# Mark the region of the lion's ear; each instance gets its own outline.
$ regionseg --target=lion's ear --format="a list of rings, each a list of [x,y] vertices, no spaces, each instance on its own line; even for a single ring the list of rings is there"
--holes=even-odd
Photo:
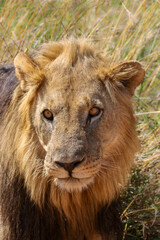
[[[118,81],[126,87],[132,95],[133,95],[136,88],[143,80],[145,75],[145,71],[140,63],[136,61],[126,61],[128,62],[123,62],[113,67],[109,70],[108,74],[110,78],[116,81]]]
[[[40,70],[38,66],[31,57],[24,53],[20,53],[15,57],[14,61],[15,71],[17,77],[20,82],[20,86],[23,91],[27,91],[32,86],[39,85],[44,77],[43,74]]]

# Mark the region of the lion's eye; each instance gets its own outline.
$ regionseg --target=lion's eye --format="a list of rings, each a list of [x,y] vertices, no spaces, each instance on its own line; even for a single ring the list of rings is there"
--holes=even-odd
[[[42,113],[44,117],[45,118],[50,121],[53,121],[53,114],[50,110],[46,109],[42,112]]]
[[[101,109],[97,108],[98,107],[95,107],[91,108],[89,112],[89,116],[92,117],[98,116],[101,112]]]

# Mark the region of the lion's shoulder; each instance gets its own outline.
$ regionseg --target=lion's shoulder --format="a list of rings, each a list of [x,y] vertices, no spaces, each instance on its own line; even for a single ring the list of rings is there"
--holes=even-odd
[[[0,67],[0,117],[1,115],[9,104],[9,103],[11,99],[12,94],[14,90],[17,85],[18,80],[17,79],[15,75],[15,70],[13,64],[8,64]]]

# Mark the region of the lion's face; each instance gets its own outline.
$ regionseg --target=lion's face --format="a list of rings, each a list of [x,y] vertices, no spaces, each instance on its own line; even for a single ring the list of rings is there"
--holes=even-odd
[[[68,69],[61,69],[61,76],[58,75],[56,66],[52,65],[46,76],[47,82],[39,91],[37,97],[36,106],[33,110],[33,123],[39,140],[46,152],[46,155],[44,161],[44,171],[54,182],[58,186],[69,191],[80,190],[87,187],[99,174],[101,170],[103,162],[103,144],[112,139],[111,133],[113,133],[115,119],[107,130],[109,116],[113,110],[113,105],[108,93],[100,80],[99,81],[94,73],[85,75],[85,69],[79,71],[79,66]]]
[[[138,62],[125,62],[112,67],[108,66],[105,58],[103,58],[85,43],[61,43],[60,45],[52,44],[44,45],[38,54],[31,58],[23,54],[18,55],[15,60],[16,73],[19,80],[21,89],[25,92],[24,97],[24,101],[29,101],[33,103],[29,114],[32,127],[32,133],[35,132],[39,142],[39,147],[45,151],[44,158],[39,160],[43,168],[39,168],[41,172],[41,176],[45,176],[48,182],[52,182],[55,186],[68,192],[81,192],[91,186],[95,186],[95,189],[102,187],[106,198],[114,198],[116,193],[124,183],[128,171],[136,149],[137,140],[135,130],[133,113],[131,103],[131,96],[144,77],[144,71]],[[22,106],[20,111],[23,112]]]

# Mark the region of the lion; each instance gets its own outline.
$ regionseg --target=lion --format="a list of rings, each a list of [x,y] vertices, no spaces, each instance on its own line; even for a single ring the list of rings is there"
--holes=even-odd
[[[131,167],[133,163],[135,153],[139,146],[138,140],[135,128],[135,121],[132,103],[132,96],[136,88],[143,80],[145,72],[141,64],[136,61],[126,61],[114,64],[86,40],[69,39],[58,42],[44,43],[30,54],[20,53],[14,58],[14,65],[5,65],[0,68],[0,81],[1,101],[0,116],[1,120],[0,131],[0,173],[1,177],[0,190],[1,219],[3,232],[1,239],[6,240],[104,240],[121,240],[123,229],[120,219],[120,208],[119,197],[126,184]]]

